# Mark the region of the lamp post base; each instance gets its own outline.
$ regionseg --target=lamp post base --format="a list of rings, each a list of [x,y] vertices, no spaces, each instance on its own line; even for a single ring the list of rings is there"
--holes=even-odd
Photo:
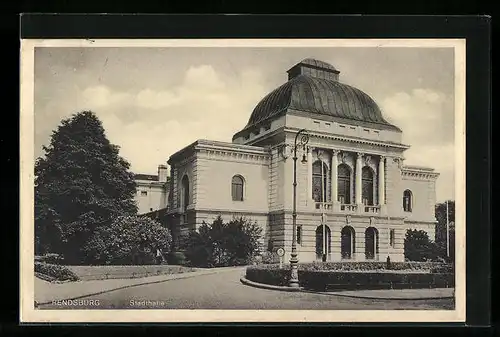
[[[291,270],[291,274],[289,284],[289,286],[293,288],[297,288],[299,287],[298,268],[298,261],[297,257],[292,255],[292,257],[290,260]]]

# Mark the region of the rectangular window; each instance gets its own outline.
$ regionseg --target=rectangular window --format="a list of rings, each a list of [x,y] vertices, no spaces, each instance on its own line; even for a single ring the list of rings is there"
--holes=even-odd
[[[355,130],[357,128],[355,127],[350,127],[350,129]]]
[[[301,244],[301,236],[302,230],[301,226],[297,226],[297,231],[296,236],[297,244]]]
[[[328,123],[325,123],[326,126],[330,126],[332,124]]]
[[[369,133],[371,131],[368,129],[364,129],[365,132]]]
[[[394,229],[390,229],[390,246],[393,247],[394,247],[395,241],[394,243],[395,239],[395,231]]]
[[[141,196],[147,196],[147,191],[141,191]]]
[[[315,123],[313,124],[320,125],[320,122],[318,121],[312,121]]]

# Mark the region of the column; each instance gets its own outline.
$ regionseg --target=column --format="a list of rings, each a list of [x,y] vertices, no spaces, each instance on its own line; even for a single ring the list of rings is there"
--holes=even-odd
[[[378,176],[378,187],[379,205],[385,205],[385,157],[381,156],[379,161]]]
[[[331,179],[330,177],[331,185],[331,200],[333,204],[333,208],[336,209],[336,204],[339,202],[337,201],[338,195],[338,153],[337,149],[332,151],[331,172]]]
[[[313,149],[312,147],[308,147],[307,158],[307,185],[308,187],[306,200],[310,200],[311,205],[314,205],[314,202],[312,202],[313,198],[312,197],[312,172],[313,158],[312,153]]]
[[[362,202],[362,160],[363,154],[361,153],[357,153],[356,165],[355,182],[355,202],[358,206],[358,210],[360,210]]]

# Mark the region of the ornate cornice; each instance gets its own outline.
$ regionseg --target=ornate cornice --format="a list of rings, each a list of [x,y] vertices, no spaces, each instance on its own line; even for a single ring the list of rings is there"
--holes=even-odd
[[[347,142],[377,146],[388,148],[402,149],[405,150],[411,147],[405,144],[389,142],[383,142],[361,138],[355,137],[344,136],[320,133],[312,131],[307,131],[310,136],[319,139],[337,140],[340,141]],[[285,128],[285,132],[296,132],[297,129]]]
[[[248,161],[256,163],[265,164],[269,162],[270,158],[270,154],[268,153],[262,154],[228,150],[207,148],[200,151],[200,159],[217,159],[221,160],[242,162],[243,161],[248,162]]]
[[[438,178],[440,174],[432,169],[428,168],[405,167],[404,167],[403,166],[401,173],[403,178],[407,178],[425,180],[433,180]]]

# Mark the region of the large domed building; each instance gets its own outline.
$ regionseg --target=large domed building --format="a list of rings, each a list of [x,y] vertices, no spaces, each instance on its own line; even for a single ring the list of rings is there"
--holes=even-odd
[[[309,136],[307,144],[297,148],[296,176],[297,246],[299,260],[304,262],[326,259],[330,261],[349,259],[360,261],[373,260],[385,260],[389,256],[394,261],[404,261],[404,237],[407,229],[423,229],[434,239],[435,223],[435,184],[438,174],[431,168],[403,166],[403,154],[410,147],[402,143],[402,130],[388,122],[376,102],[363,91],[341,82],[340,71],[330,64],[315,59],[305,59],[288,70],[288,81],[265,96],[253,110],[246,126],[234,135],[231,143],[206,140],[199,140],[172,155],[168,161],[170,168],[170,178],[168,182],[168,211],[174,240],[184,231],[195,230],[204,222],[211,222],[220,215],[227,220],[240,216],[256,222],[263,228],[262,247],[285,248],[285,258],[289,260],[292,241],[292,227],[294,165],[293,156],[294,140],[300,129]]]

